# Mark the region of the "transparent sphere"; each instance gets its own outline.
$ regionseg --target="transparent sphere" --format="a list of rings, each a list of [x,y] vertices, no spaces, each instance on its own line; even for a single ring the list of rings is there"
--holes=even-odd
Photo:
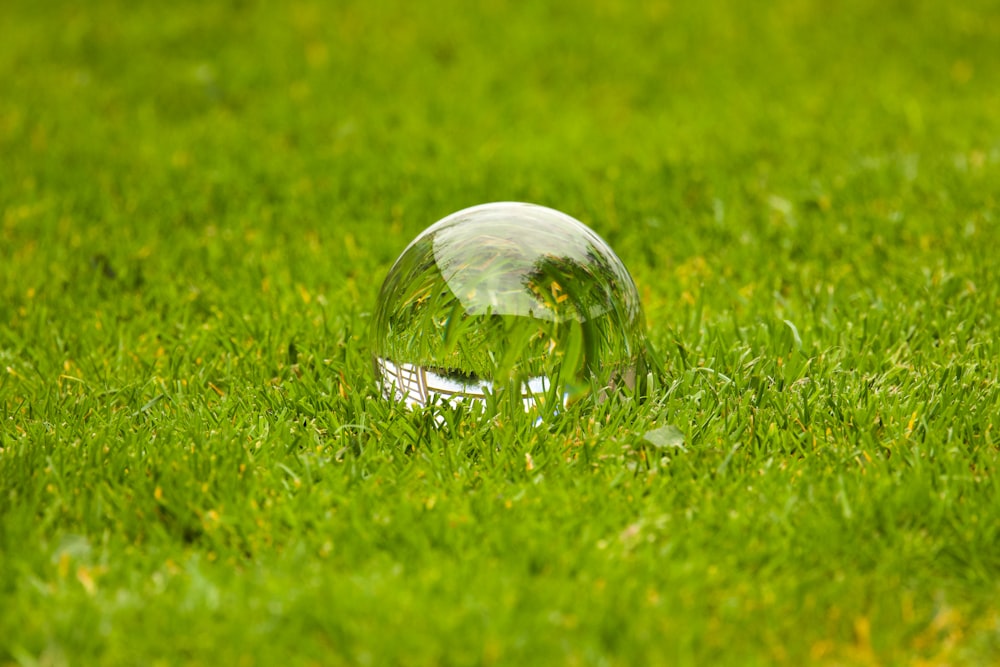
[[[511,401],[528,409],[555,409],[585,397],[602,397],[612,390],[635,387],[637,378],[644,378],[644,317],[634,282],[619,258],[603,240],[581,222],[556,210],[526,203],[490,203],[462,210],[435,223],[409,244],[390,271],[382,287],[374,315],[372,343],[376,368],[385,396],[416,406],[437,402],[455,403],[468,400]]]

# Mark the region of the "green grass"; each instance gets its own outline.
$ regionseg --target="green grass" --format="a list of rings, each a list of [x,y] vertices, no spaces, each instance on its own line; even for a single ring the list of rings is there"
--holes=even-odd
[[[705,3],[404,3],[62,3],[14,0],[0,6],[0,603],[0,665],[291,664],[826,664],[982,665],[1000,663],[1000,268],[1000,67],[1000,15],[988,1]],[[493,200],[528,200],[562,210],[594,227],[628,264],[644,301],[649,334],[666,367],[644,405],[608,405],[537,428],[523,422],[404,414],[379,399],[367,334],[377,289],[395,257],[422,228],[454,210]]]

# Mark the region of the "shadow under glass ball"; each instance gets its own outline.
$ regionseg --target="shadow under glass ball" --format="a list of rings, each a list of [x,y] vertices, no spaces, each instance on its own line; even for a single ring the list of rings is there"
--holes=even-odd
[[[579,221],[552,209],[525,203],[493,203],[462,210],[430,226],[405,249],[385,279],[375,311],[372,343],[376,366],[385,396],[418,407],[435,401],[454,402],[500,398],[522,403],[525,409],[555,408],[587,398],[602,397],[610,390],[635,387],[636,379],[644,376],[644,319],[636,288],[624,265],[604,241]]]

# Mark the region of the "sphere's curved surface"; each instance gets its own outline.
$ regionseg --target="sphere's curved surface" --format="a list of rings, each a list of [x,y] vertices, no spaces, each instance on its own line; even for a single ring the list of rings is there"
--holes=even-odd
[[[505,202],[480,205],[454,213],[426,229],[400,255],[383,284],[374,315],[372,347],[385,394],[413,405],[425,405],[437,398],[448,402],[507,392],[528,407],[545,401],[561,403],[615,387],[634,386],[636,375],[643,373],[645,341],[643,312],[633,280],[611,248],[589,228],[566,214],[538,205]]]

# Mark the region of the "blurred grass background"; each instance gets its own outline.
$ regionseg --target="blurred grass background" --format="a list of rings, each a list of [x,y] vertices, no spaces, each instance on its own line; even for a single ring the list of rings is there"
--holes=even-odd
[[[608,2],[68,3],[10,0],[0,10],[0,660],[12,664],[260,663],[477,663],[987,664],[998,657],[996,481],[998,390],[997,184],[1000,180],[1000,10],[995,2]],[[469,427],[458,441],[389,411],[373,393],[366,335],[377,288],[396,255],[424,226],[466,205],[522,199],[561,209],[595,228],[628,264],[643,295],[652,340],[668,356],[668,379],[650,406],[566,434]],[[654,457],[641,433],[669,422],[684,431],[689,456]]]

